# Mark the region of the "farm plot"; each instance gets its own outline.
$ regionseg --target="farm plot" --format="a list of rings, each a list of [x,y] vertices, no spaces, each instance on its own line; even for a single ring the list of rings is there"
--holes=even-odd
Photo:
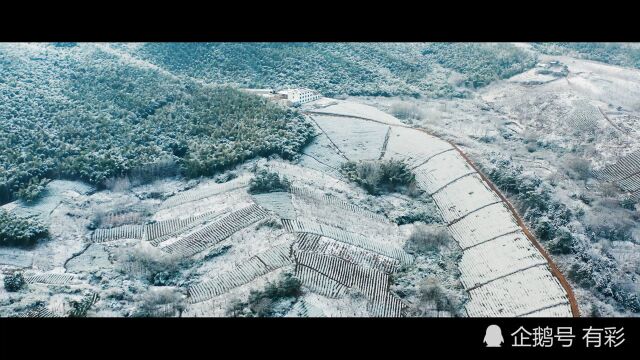
[[[428,162],[415,168],[416,180],[420,188],[424,189],[427,193],[432,194],[436,192],[462,177],[477,173],[457,151],[448,151],[432,157]]]
[[[501,202],[500,198],[487,186],[479,175],[473,175],[464,177],[448,185],[435,194],[433,198],[441,212],[444,220],[450,224],[455,221],[459,221],[464,217],[469,214],[490,205]]]
[[[156,246],[162,242],[178,234],[183,233],[217,217],[226,212],[224,211],[210,211],[199,215],[183,218],[164,220],[159,221],[145,226],[144,239],[149,241],[152,245]]]
[[[376,299],[372,301],[368,304],[368,311],[375,316],[386,317],[401,317],[405,314],[407,307],[400,298],[392,294],[388,294],[381,299]]]
[[[37,283],[56,285],[63,285],[77,283],[77,278],[75,275],[66,273],[44,273],[41,274],[25,276],[25,281],[30,284]]]
[[[339,170],[339,166],[330,166],[320,161],[316,158],[306,154],[302,154],[299,161],[299,165],[311,169],[313,169],[328,175],[337,179],[342,179],[343,177]]]
[[[558,281],[552,274],[546,266],[536,266],[501,278],[469,291],[470,299],[466,306],[467,313],[472,317],[509,317],[524,316],[555,306],[563,304],[566,308],[566,314],[571,314],[570,304],[566,293]]]
[[[396,270],[399,266],[399,260],[368,251],[358,247],[340,242],[332,239],[313,234],[303,233],[297,233],[298,240],[297,245],[298,250],[318,253],[320,254],[334,256],[343,259],[360,266],[377,270],[386,273],[390,273]]]
[[[324,317],[323,311],[317,307],[307,303],[304,299],[300,299],[299,301],[295,303],[291,309],[285,317]]]
[[[347,159],[344,155],[340,153],[338,149],[324,133],[319,133],[308,146],[303,149],[303,154],[311,157],[327,166],[338,169],[343,162],[347,161]]]
[[[214,183],[188,190],[177,195],[172,196],[162,203],[161,208],[164,209],[199,200],[248,186],[251,175],[245,173],[245,175],[221,184]]]
[[[290,243],[285,243],[272,248],[253,257],[238,266],[233,270],[220,274],[214,279],[206,281],[190,287],[188,291],[189,295],[189,301],[192,303],[202,302],[223,294],[234,288],[241,286],[250,282],[257,278],[277,269],[293,263],[290,254]]]
[[[171,244],[160,248],[169,253],[184,256],[191,256],[225,239],[234,233],[252,224],[269,216],[268,212],[254,204],[235,211],[208,225],[186,236]]]
[[[342,229],[327,225],[321,224],[306,220],[289,220],[283,219],[282,222],[286,230],[290,232],[301,233],[310,233],[320,235],[344,243],[358,247],[391,258],[398,260],[402,264],[407,264],[412,262],[412,257],[403,250],[390,244],[382,243],[355,233],[352,233]]]
[[[352,191],[353,187],[342,178],[342,176],[336,177],[330,175],[320,170],[313,168],[309,168],[282,161],[270,161],[265,163],[266,168],[285,176],[291,180],[298,186],[302,186],[299,184],[307,184],[316,188],[338,189],[344,191]]]
[[[317,201],[303,197],[294,197],[294,206],[298,217],[310,219],[319,222],[342,228],[357,229],[358,232],[364,235],[368,234],[382,236],[382,235],[392,237],[397,235],[398,230],[397,225],[389,223],[388,221],[378,221],[357,212],[350,211],[337,206],[331,206],[321,201]]]
[[[414,168],[430,160],[430,158],[443,152],[455,150],[450,144],[436,137],[430,135],[420,130],[402,127],[392,127],[383,159],[397,159],[405,161],[410,166]]]
[[[461,281],[467,290],[478,287],[500,278],[519,271],[533,267],[547,264],[546,260],[530,242],[522,231],[514,234],[502,236],[490,241],[485,242],[465,250],[459,264],[459,268],[461,272]]]
[[[296,218],[296,212],[292,203],[292,194],[285,192],[275,192],[269,193],[252,195],[252,197],[257,204],[264,208],[274,212],[280,217],[286,219],[292,219]]]
[[[4,248],[0,248],[0,265],[8,265],[23,268],[31,267],[33,263],[33,253],[26,250],[18,249]]]
[[[403,125],[397,118],[371,106],[354,102],[348,101],[334,100],[329,106],[321,107],[314,107],[313,103],[305,108],[309,111],[307,112],[326,114],[335,114],[343,116],[350,116],[368,119],[392,125]]]
[[[636,192],[640,189],[640,171],[639,173],[620,180],[617,182],[620,187],[621,188],[626,191],[631,193]]]
[[[358,289],[368,299],[374,307],[376,314],[383,314],[394,310],[401,310],[401,306],[394,306],[394,302],[389,300],[389,281],[388,274],[371,269],[367,269],[333,256],[329,256],[310,252],[297,252],[295,255],[298,265],[304,267],[312,269],[346,287]]]
[[[313,116],[312,118],[321,129],[349,160],[357,161],[362,160],[375,160],[379,158],[382,152],[389,126],[380,124],[374,122],[349,118],[324,116]]]
[[[571,131],[582,133],[585,132],[595,132],[599,128],[601,123],[604,119],[602,114],[597,107],[592,105],[586,100],[577,100],[573,102],[573,110],[566,119],[566,124]]]
[[[145,226],[141,225],[125,225],[106,229],[97,229],[92,233],[91,238],[91,242],[98,243],[117,240],[124,239],[137,239],[142,240],[144,237]]]
[[[517,232],[521,230],[511,213],[503,203],[497,203],[474,212],[449,226],[449,231],[462,249],[464,250],[470,247],[506,234]]]
[[[319,191],[313,190],[309,188],[301,187],[293,185],[290,189],[291,193],[295,195],[294,200],[294,204],[296,204],[300,201],[303,201],[309,204],[317,204],[329,206],[349,211],[355,215],[366,217],[382,223],[389,224],[390,222],[388,218],[383,215],[368,211],[332,195]]]
[[[599,180],[606,181],[618,181],[636,174],[640,173],[640,149],[619,159],[616,163],[609,165],[598,171],[593,172]]]
[[[298,264],[296,266],[295,275],[311,291],[330,298],[338,298],[343,297],[347,289],[346,286],[315,270],[306,266]]]
[[[63,317],[57,314],[56,314],[44,306],[38,306],[36,307],[31,309],[23,313],[18,315],[17,317],[24,318],[52,318]]]

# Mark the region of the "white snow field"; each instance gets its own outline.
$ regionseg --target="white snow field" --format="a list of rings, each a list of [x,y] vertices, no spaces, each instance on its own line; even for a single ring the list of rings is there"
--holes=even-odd
[[[370,119],[383,123],[394,125],[402,125],[402,122],[393,116],[379,110],[374,107],[350,101],[338,100],[324,98],[307,104],[302,109],[308,112],[313,113],[326,114],[331,115],[331,114]]]
[[[314,115],[310,117],[345,157],[352,161],[367,160],[376,160],[381,156],[389,128],[389,126],[365,120],[327,116]]]
[[[416,167],[427,162],[433,157],[447,151],[454,151],[453,146],[445,141],[419,130],[410,128],[397,126],[391,128],[383,159],[391,159],[393,158],[403,160],[411,166]]]

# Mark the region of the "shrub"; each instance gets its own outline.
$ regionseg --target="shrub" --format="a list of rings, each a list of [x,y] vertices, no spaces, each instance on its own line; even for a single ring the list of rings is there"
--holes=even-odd
[[[570,231],[563,227],[556,230],[556,236],[554,240],[548,244],[549,251],[553,254],[569,254],[573,252],[573,237]]]
[[[139,304],[134,314],[135,317],[169,317],[181,314],[185,307],[182,294],[174,289],[161,287],[163,288],[153,288],[146,292],[139,300]]]
[[[411,119],[412,120],[419,120],[423,118],[423,113],[421,109],[416,105],[412,103],[397,102],[391,105],[391,113],[396,117],[400,119],[407,120]]]
[[[341,169],[342,173],[350,180],[355,182],[365,189],[369,194],[377,195],[383,192],[392,192],[402,190],[409,193],[413,193],[412,188],[415,188],[415,175],[405,163],[399,160],[392,159],[384,161],[377,160],[375,161],[363,161],[357,162],[349,161],[342,164]]]
[[[436,227],[436,228],[424,226],[416,226],[414,230],[408,239],[405,245],[405,250],[415,253],[421,254],[429,252],[438,251],[441,247],[446,246],[452,241],[452,237],[444,227]]]
[[[173,284],[173,280],[179,275],[179,269],[181,265],[179,258],[167,254],[161,250],[146,244],[137,246],[132,249],[124,249],[117,254],[121,265],[121,270],[125,273],[140,276],[151,284],[165,285],[169,284]]]
[[[289,273],[285,273],[276,283],[268,283],[262,291],[251,290],[247,302],[243,303],[236,300],[227,308],[227,314],[231,316],[238,316],[243,315],[263,317],[272,317],[283,313],[287,310],[287,306],[293,303],[302,293],[301,282]]]
[[[47,228],[37,220],[22,218],[6,211],[0,208],[0,246],[29,246],[33,245],[39,240],[47,238],[49,234]]]
[[[15,272],[4,277],[4,288],[9,292],[16,292],[23,288],[27,284],[21,272]]]
[[[591,288],[595,286],[595,282],[592,277],[592,271],[589,266],[585,263],[574,263],[568,272],[568,278],[575,282],[580,286],[587,289]]]
[[[584,159],[574,156],[570,156],[565,159],[564,163],[567,170],[569,176],[574,179],[582,180],[586,180],[590,178],[592,173],[591,164],[588,160]]]
[[[45,192],[47,183],[50,181],[44,178],[40,179],[34,177],[27,183],[21,188],[16,192],[16,197],[23,200],[28,203],[32,203],[39,199],[41,195]]]
[[[441,222],[441,218],[439,214],[433,209],[435,211],[428,211],[420,209],[410,209],[399,215],[393,218],[392,221],[399,225],[403,225],[418,222],[422,222],[426,224],[430,224],[437,223]]]
[[[447,311],[456,316],[459,312],[461,304],[452,297],[448,296],[436,279],[432,277],[427,277],[419,284],[419,296],[420,302],[435,305],[435,311]]]
[[[268,170],[259,170],[254,177],[250,180],[249,187],[249,192],[252,194],[268,193],[271,192],[288,191],[290,187],[290,183],[288,179],[284,176],[280,177],[277,173],[266,171]]]

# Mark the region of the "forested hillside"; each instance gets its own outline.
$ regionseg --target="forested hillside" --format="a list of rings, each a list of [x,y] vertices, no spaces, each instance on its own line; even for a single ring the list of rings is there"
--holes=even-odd
[[[0,48],[0,146],[0,204],[18,197],[28,200],[36,198],[49,178],[81,179],[99,187],[112,178],[132,174],[141,177],[180,173],[189,176],[211,175],[218,170],[259,155],[279,154],[290,158],[310,139],[312,131],[301,115],[226,86],[254,88],[300,86],[317,90],[328,96],[348,95],[452,97],[466,96],[468,87],[484,86],[494,80],[512,76],[533,66],[535,59],[511,44],[307,43],[154,43],[138,45],[57,43],[53,44],[3,44]]]
[[[461,84],[476,87],[485,85],[494,80],[508,77],[531,68],[535,63],[535,58],[511,44],[451,44],[447,43],[425,44],[397,43],[307,43],[303,44],[281,43],[184,43],[173,44],[151,43],[144,45],[137,50],[136,55],[174,72],[216,83],[228,83],[248,87],[272,87],[303,86],[317,90],[328,96],[345,95],[360,96],[364,95],[383,96],[402,95],[436,97],[459,97],[465,95],[465,91],[456,85]],[[452,81],[452,71],[458,73],[457,80]]]
[[[638,44],[618,43],[537,43],[533,46],[541,52],[553,55],[568,55],[590,60],[598,61],[614,65],[638,68],[640,68],[640,47]]]
[[[184,173],[189,176],[209,175],[218,170],[259,155],[279,154],[285,157],[292,157],[311,137],[313,130],[300,114],[274,105],[261,98],[229,88],[204,85],[128,59],[95,45],[63,46],[18,44],[3,44],[0,48],[0,161],[0,204],[19,196],[28,199],[35,198],[47,179],[59,178],[80,179],[101,187],[110,178],[134,173],[143,175]]]

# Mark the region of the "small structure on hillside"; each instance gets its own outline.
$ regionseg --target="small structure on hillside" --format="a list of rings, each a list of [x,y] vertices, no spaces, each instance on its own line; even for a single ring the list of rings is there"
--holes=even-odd
[[[320,99],[322,97],[319,92],[304,88],[296,88],[294,89],[285,89],[277,92],[278,94],[285,95],[287,99],[291,105],[301,105],[313,101]]]

